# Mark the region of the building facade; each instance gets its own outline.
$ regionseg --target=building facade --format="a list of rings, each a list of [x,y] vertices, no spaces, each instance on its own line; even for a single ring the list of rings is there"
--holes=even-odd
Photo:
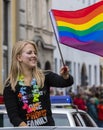
[[[73,10],[82,8],[92,4],[98,1],[99,0],[74,0],[76,1],[66,0],[64,3],[64,0],[0,0],[0,53],[0,60],[1,58],[0,67],[0,84],[1,82],[0,88],[0,92],[2,92],[4,84],[5,79],[6,79],[10,69],[11,53],[12,46],[19,40],[31,40],[35,41],[38,47],[39,55],[39,59],[38,66],[43,69],[46,70],[48,69],[53,71],[59,74],[59,70],[62,64],[62,61],[60,55],[55,38],[49,15],[49,9],[53,8],[60,9],[66,9]],[[63,56],[65,62],[70,68],[70,73],[73,75],[74,79],[73,91],[76,91],[77,87],[77,85],[81,85],[85,86],[86,85],[91,86],[95,84],[96,86],[102,84],[103,82],[103,69],[102,58],[99,57],[95,55],[84,52],[65,46],[61,44],[60,46],[62,50]],[[66,92],[66,89],[63,89],[64,93]]]

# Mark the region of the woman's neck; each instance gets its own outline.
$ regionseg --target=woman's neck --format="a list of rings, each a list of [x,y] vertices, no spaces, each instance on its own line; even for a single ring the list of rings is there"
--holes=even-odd
[[[27,70],[23,72],[24,80],[25,85],[30,86],[31,84],[31,82],[33,78],[33,71],[29,71],[31,70],[27,71]]]
[[[25,77],[33,77],[33,69],[29,69],[25,68],[27,69],[23,69],[22,73],[24,76]]]

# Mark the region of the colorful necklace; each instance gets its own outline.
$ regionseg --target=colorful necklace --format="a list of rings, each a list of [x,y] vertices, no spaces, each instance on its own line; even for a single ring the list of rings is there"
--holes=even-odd
[[[29,98],[26,91],[27,87],[24,83],[24,77],[25,76],[22,75],[18,76],[18,82],[20,86],[22,86],[20,89],[20,91],[18,95],[18,96],[21,102],[22,100],[23,104],[22,108],[28,111],[26,112],[29,113],[33,111],[31,107],[30,109],[28,102],[29,104],[28,100]],[[31,86],[33,86],[33,88],[31,92],[33,98],[32,102],[34,103],[39,102],[40,93],[39,92],[39,86],[38,86],[35,78],[33,78],[31,82]]]

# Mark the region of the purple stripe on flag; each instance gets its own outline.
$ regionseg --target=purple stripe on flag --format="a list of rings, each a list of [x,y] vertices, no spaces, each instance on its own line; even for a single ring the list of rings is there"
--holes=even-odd
[[[95,41],[87,42],[81,42],[75,39],[66,37],[61,37],[59,42],[63,44],[71,47],[77,49],[88,52],[95,53],[97,55],[103,56],[103,44],[94,42]]]

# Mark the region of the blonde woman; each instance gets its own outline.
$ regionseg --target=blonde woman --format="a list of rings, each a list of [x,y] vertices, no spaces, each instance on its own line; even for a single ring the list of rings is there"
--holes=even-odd
[[[47,74],[44,74],[42,70],[41,70],[37,67],[38,57],[38,53],[37,48],[35,43],[31,41],[18,41],[14,46],[12,52],[12,59],[10,72],[6,81],[4,91],[3,93],[4,99],[5,104],[10,121],[14,126],[51,126],[55,125],[54,121],[52,117],[50,101],[50,86],[61,87],[67,87],[72,85],[73,83],[73,78],[69,73],[69,69],[66,65],[66,70],[65,72],[63,66],[60,71],[60,75],[57,74],[52,72],[48,72]]]

